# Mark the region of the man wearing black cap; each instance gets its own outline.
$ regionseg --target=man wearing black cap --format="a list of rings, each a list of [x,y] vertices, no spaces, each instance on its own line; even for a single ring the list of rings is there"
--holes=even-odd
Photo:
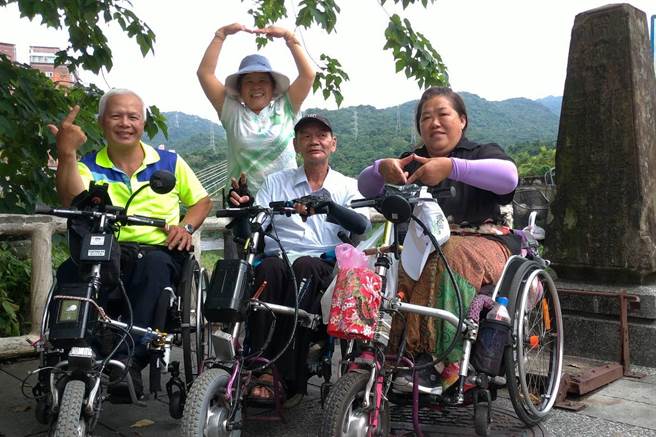
[[[342,242],[338,234],[343,231],[360,234],[365,231],[369,223],[366,210],[353,211],[347,207],[353,199],[361,198],[356,181],[330,168],[329,163],[330,157],[336,150],[336,137],[328,120],[321,115],[311,114],[300,119],[295,126],[294,149],[303,159],[303,165],[297,169],[284,170],[267,176],[255,197],[255,204],[266,206],[271,202],[299,199],[311,195],[329,199],[323,209],[315,214],[310,214],[302,204],[296,204],[296,209],[302,214],[289,216],[274,216],[273,223],[275,232],[293,265],[294,274],[298,282],[304,279],[309,280],[309,287],[299,297],[299,307],[314,313],[319,313],[318,293],[330,284],[335,259],[325,254],[334,253],[334,247]],[[269,238],[265,238],[265,257],[255,271],[257,289],[264,281],[268,281],[260,300],[293,307],[295,290],[291,276],[283,260],[274,254],[279,251],[279,245]],[[287,392],[287,407],[299,401],[306,392],[307,371],[306,366],[310,336],[307,329],[297,327],[295,340],[276,363],[285,383]],[[288,341],[292,328],[292,317],[277,316],[275,334],[265,353],[266,358],[274,358]],[[265,311],[257,311],[249,321],[250,342],[255,351],[263,344],[271,323],[271,316]],[[251,396],[265,399],[271,398],[270,375],[262,375],[262,384],[251,391]],[[231,194],[231,202],[235,205],[248,202],[249,196],[239,196],[234,190]]]

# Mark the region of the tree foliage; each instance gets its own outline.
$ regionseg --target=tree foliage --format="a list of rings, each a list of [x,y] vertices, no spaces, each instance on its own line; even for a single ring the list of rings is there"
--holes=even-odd
[[[42,73],[25,65],[11,62],[4,56],[0,56],[0,212],[30,213],[37,202],[52,203],[56,201],[53,179],[53,171],[47,168],[48,150],[56,158],[55,140],[46,127],[51,123],[58,123],[76,103],[82,108],[75,122],[87,133],[88,141],[83,148],[83,152],[102,144],[102,136],[95,119],[98,101],[103,92],[94,85],[84,86],[78,84],[70,88],[59,88]],[[75,2],[63,0],[38,1],[18,0],[0,0],[0,7],[16,2],[22,16],[32,19],[40,16],[42,24],[56,28],[67,28],[69,35],[69,47],[57,53],[55,65],[67,65],[72,72],[75,68],[83,68],[97,73],[103,68],[110,70],[112,66],[112,55],[100,23],[114,21],[130,36],[135,38],[144,55],[152,50],[155,36],[147,25],[125,6],[130,2],[111,0]],[[151,137],[161,130],[166,136],[166,122],[156,106],[150,106],[145,131]]]
[[[554,145],[542,144],[538,142],[513,145],[507,151],[515,161],[520,177],[539,177],[543,176],[555,168],[555,157],[556,149]]]
[[[56,0],[39,1],[29,0],[0,0],[0,6],[5,6],[12,3],[17,3],[21,16],[32,20],[38,16],[41,20],[41,24],[56,29],[66,28],[69,34],[69,44],[67,48],[56,53],[55,65],[65,65],[72,72],[79,68],[91,71],[97,74],[104,67],[108,72],[112,67],[112,53],[100,22],[101,20],[106,24],[111,22],[117,23],[128,36],[134,38],[140,47],[143,57],[149,52],[154,52],[155,35],[147,24],[140,20],[128,7],[131,2],[119,0],[106,0],[84,1]]]
[[[384,34],[385,41],[384,49],[391,51],[394,58],[396,71],[404,71],[408,78],[414,78],[421,89],[433,86],[448,86],[449,82],[447,68],[438,52],[433,48],[431,42],[422,34],[414,30],[408,20],[395,14],[390,17],[388,26]],[[306,29],[316,25],[329,34],[336,29],[340,9],[335,0],[299,0],[294,24]],[[324,99],[334,98],[339,107],[342,102],[341,84],[350,79],[337,58],[324,53],[319,56],[322,63],[316,76],[313,91],[321,89]],[[285,0],[256,0],[253,7],[247,11],[253,18],[256,27],[264,27],[288,16]],[[436,0],[394,0],[394,4],[401,4],[404,10],[411,5],[420,4],[425,8]],[[260,36],[257,40],[258,48],[267,44],[267,39]],[[383,7],[387,0],[378,0],[379,5]]]

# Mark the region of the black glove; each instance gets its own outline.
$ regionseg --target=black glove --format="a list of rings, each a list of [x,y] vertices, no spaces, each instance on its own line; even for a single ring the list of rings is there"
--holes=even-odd
[[[234,192],[241,197],[242,196],[248,196],[249,200],[245,203],[239,204],[238,208],[248,207],[253,205],[254,201],[254,197],[250,192],[248,188],[247,179],[245,174],[241,173],[238,182],[235,178],[231,178],[231,188],[228,193],[228,199],[230,199],[232,192]],[[235,205],[230,204],[231,207]]]

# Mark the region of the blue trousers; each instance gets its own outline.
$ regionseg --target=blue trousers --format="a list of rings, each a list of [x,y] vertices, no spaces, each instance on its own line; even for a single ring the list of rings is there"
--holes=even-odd
[[[158,307],[161,299],[168,299],[168,295],[162,295],[165,287],[174,287],[178,283],[186,253],[177,251],[170,251],[165,248],[131,245],[128,250],[123,250],[122,244],[120,276],[126,290],[133,312],[133,325],[143,327],[163,330],[167,314],[159,314]],[[127,307],[121,294],[114,290],[103,289],[99,298],[99,304],[104,307],[110,316],[114,318],[120,316],[127,323]],[[57,280],[60,284],[84,281],[78,265],[69,258],[59,268],[57,272]],[[146,345],[137,345],[134,358],[141,366],[147,365]],[[134,339],[138,343],[138,338]]]

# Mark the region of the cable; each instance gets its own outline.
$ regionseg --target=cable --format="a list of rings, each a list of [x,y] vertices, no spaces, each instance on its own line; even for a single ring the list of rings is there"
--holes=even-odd
[[[119,278],[119,285],[123,295],[124,300],[125,300],[128,313],[128,323],[126,328],[118,327],[112,325],[108,325],[120,330],[124,333],[123,336],[119,341],[114,348],[103,361],[100,371],[103,371],[109,361],[118,350],[121,344],[129,337],[133,347],[132,351],[130,351],[130,345],[126,344],[128,352],[125,369],[124,370],[119,381],[123,379],[129,370],[132,360],[132,355],[134,354],[136,347],[134,340],[130,333],[133,326],[133,313],[132,306],[122,281]]]
[[[412,213],[411,218],[423,229],[424,233],[428,236],[444,264],[446,270],[455,289],[458,308],[458,323],[455,334],[448,347],[436,358],[431,363],[427,363],[420,366],[414,367],[415,371],[423,369],[435,364],[444,360],[455,347],[457,338],[461,334],[464,316],[464,309],[461,292],[455,279],[455,277],[438,242],[432,233],[424,223],[416,216]]]
[[[274,358],[270,359],[269,362],[262,365],[251,370],[254,372],[260,371],[271,365],[280,358],[290,345],[294,339],[298,318],[298,299],[299,293],[297,280],[291,264],[284,248],[278,237],[276,228],[274,223],[275,221],[273,215],[271,218],[271,225],[272,231],[275,236],[271,234],[266,234],[278,244],[281,250],[281,254],[287,266],[291,276],[295,291],[294,296],[295,301],[294,306],[294,319],[292,327],[292,331],[287,342]]]

